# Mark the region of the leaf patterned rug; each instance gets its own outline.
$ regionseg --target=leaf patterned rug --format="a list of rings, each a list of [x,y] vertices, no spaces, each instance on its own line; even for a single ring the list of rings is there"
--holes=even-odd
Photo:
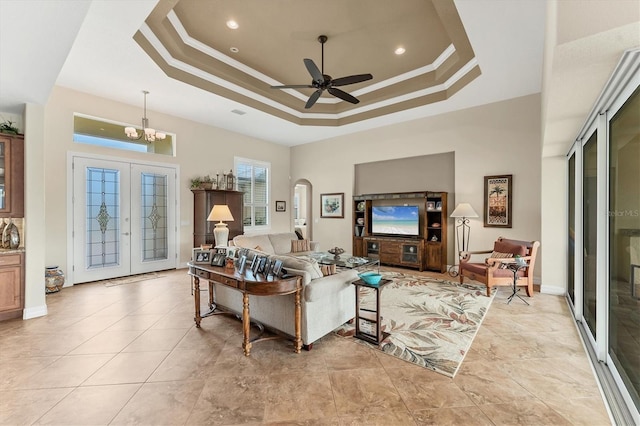
[[[386,353],[429,369],[453,378],[466,355],[496,293],[494,291],[491,297],[486,297],[486,287],[472,284],[461,285],[455,282],[427,277],[409,275],[397,272],[380,271],[384,278],[393,280],[381,290],[381,302],[382,330],[389,334],[377,348]],[[361,307],[375,309],[375,290],[361,287],[360,294]],[[355,324],[346,324],[335,331],[342,336],[353,336],[355,332]],[[369,344],[361,340],[354,339],[358,343]]]

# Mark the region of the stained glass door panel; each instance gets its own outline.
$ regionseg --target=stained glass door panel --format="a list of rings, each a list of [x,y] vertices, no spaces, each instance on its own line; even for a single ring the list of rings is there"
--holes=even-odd
[[[175,169],[155,166],[139,165],[134,164],[131,171],[132,181],[131,195],[132,199],[132,229],[138,230],[134,233],[132,240],[132,273],[140,273],[175,268],[177,263],[175,248],[176,235],[175,210]]]
[[[128,275],[130,270],[129,173],[129,166],[125,163],[75,158],[74,166],[74,283],[99,280]]]

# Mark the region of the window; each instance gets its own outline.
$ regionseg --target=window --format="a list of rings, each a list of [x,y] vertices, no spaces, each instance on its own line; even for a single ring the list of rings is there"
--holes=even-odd
[[[143,140],[131,140],[125,134],[124,129],[127,125],[107,121],[78,114],[74,114],[74,142],[130,151],[143,152],[173,156],[173,145],[174,135],[167,133],[165,140],[157,140],[149,144]]]
[[[244,192],[243,201],[243,212],[245,231],[255,228],[264,228],[269,226],[269,185],[270,163],[235,157],[235,166],[237,177],[237,185],[238,191]]]

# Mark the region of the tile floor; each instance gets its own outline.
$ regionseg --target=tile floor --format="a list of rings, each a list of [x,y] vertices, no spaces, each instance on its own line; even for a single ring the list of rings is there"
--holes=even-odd
[[[47,296],[49,316],[25,321],[17,320],[0,323],[0,424],[118,425],[122,424],[179,425],[303,424],[308,425],[604,425],[611,424],[564,297],[536,294],[529,307],[517,299],[507,306],[508,288],[501,287],[457,376],[451,379],[397,359],[344,338],[329,335],[314,344],[313,350],[294,355],[290,341],[273,340],[254,344],[251,357],[242,356],[240,322],[225,315],[204,318],[202,330],[194,327],[192,298],[187,270],[165,271],[162,278],[109,287],[101,283],[77,285]]]

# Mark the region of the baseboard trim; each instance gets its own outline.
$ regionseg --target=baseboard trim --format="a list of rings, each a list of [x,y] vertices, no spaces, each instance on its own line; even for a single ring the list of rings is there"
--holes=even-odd
[[[26,308],[23,311],[23,320],[24,320],[45,316],[48,314],[47,304],[39,306],[36,307]]]
[[[556,286],[545,285],[541,285],[540,288],[540,292],[545,294],[560,295],[564,295],[566,294],[566,290],[564,287]]]

